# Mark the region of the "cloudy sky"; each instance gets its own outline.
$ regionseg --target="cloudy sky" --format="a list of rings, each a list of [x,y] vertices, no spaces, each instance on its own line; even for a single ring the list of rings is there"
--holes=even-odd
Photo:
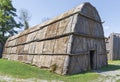
[[[32,16],[31,18],[30,25],[31,27],[35,25],[39,24],[46,18],[52,18],[68,10],[69,10],[74,7],[84,2],[89,2],[94,6],[95,6],[99,13],[102,20],[103,21],[105,21],[105,23],[103,24],[105,36],[108,36],[110,33],[115,32],[120,33],[120,28],[119,30],[120,26],[120,0],[13,0],[13,4],[15,8],[19,11],[21,9],[26,9],[30,12]]]

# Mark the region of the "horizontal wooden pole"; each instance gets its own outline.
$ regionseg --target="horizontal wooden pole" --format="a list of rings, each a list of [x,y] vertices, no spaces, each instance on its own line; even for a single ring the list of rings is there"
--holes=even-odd
[[[34,42],[38,42],[50,40],[57,39],[68,36],[73,35],[73,36],[77,36],[85,38],[89,38],[98,39],[105,39],[105,37],[103,37],[91,36],[87,34],[82,34],[71,32],[72,33],[67,33],[65,34],[52,37],[43,39],[38,39],[31,41],[19,44],[12,46],[8,46],[4,48],[14,47],[27,44]]]
[[[83,53],[71,54],[65,54],[63,53],[64,54],[60,53],[56,54],[58,53],[54,54],[35,54],[23,53],[18,54],[14,53],[2,53],[5,55],[9,54],[10,55],[14,55],[12,54],[16,55],[14,54],[19,55],[63,55],[74,56],[85,55],[89,55],[88,51],[87,53]],[[97,54],[100,55],[107,55],[105,54]]]
[[[79,12],[79,16],[80,14],[81,16],[91,20],[93,21],[101,24],[105,22],[103,22],[99,21],[89,16],[83,14]]]
[[[61,53],[53,53],[47,54],[43,53],[39,54],[35,53],[2,53],[5,54],[10,54],[23,55],[85,55],[90,54],[86,51],[81,51],[81,52],[73,54]]]
[[[60,55],[68,55],[72,56],[79,55],[89,55],[87,53],[83,53],[75,54],[64,54],[60,53],[56,54],[58,53],[54,54],[35,54],[23,53],[18,54],[16,53],[2,53],[5,55],[7,54],[12,55],[12,54],[16,55],[14,54],[19,55],[57,55],[55,56]]]

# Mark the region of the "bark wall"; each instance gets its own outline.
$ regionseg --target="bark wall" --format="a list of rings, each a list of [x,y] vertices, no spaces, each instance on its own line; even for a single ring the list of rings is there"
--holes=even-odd
[[[110,34],[110,35],[106,42],[106,46],[108,51],[108,59],[111,60],[119,60],[120,58],[120,49],[119,51],[120,47],[119,44],[120,46],[120,34],[118,33],[114,33]]]
[[[54,23],[47,25],[43,27],[40,27],[40,25],[38,25],[23,32],[14,36],[10,37],[7,41],[5,46],[3,58],[6,58],[11,60],[15,60],[23,62],[32,64],[37,66],[41,68],[46,68],[51,69],[52,66],[55,65],[57,66],[55,70],[56,73],[61,74],[66,74],[67,66],[66,67],[68,60],[67,61],[69,54],[70,56],[72,37],[73,30],[75,23],[76,19],[78,15],[79,14],[76,14],[69,17],[62,19],[64,20],[54,22]],[[74,24],[73,22],[74,20]]]

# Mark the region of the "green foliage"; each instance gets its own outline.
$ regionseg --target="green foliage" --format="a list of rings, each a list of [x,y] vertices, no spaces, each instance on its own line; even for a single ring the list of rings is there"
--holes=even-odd
[[[15,17],[17,17],[16,13],[16,9],[13,7],[12,2],[11,0],[0,0],[0,42],[5,42],[7,37],[6,36],[7,33],[7,36],[10,36],[15,34],[16,33],[18,32],[14,29],[16,28],[20,28],[22,24],[21,23],[17,23],[15,20]]]
[[[11,0],[0,0],[0,43],[2,46],[0,49],[0,57],[2,57],[2,53],[4,45],[8,37],[13,35],[17,33],[18,33],[16,29],[21,27],[23,25],[19,22],[18,24],[15,20],[16,17],[17,19],[16,11],[17,10],[13,7],[12,2]]]

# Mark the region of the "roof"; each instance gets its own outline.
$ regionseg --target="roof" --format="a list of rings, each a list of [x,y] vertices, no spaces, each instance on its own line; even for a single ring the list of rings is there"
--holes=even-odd
[[[48,26],[55,23],[56,22],[63,20],[66,18],[67,18],[76,14],[79,14],[86,17],[98,22],[101,22],[101,20],[95,7],[94,7],[88,2],[86,2],[82,4],[77,6],[77,7],[74,8],[56,17],[47,21],[35,26],[24,31],[16,35],[9,38],[8,41],[22,36],[32,32],[34,32]],[[92,8],[92,9],[89,8],[93,7]]]

